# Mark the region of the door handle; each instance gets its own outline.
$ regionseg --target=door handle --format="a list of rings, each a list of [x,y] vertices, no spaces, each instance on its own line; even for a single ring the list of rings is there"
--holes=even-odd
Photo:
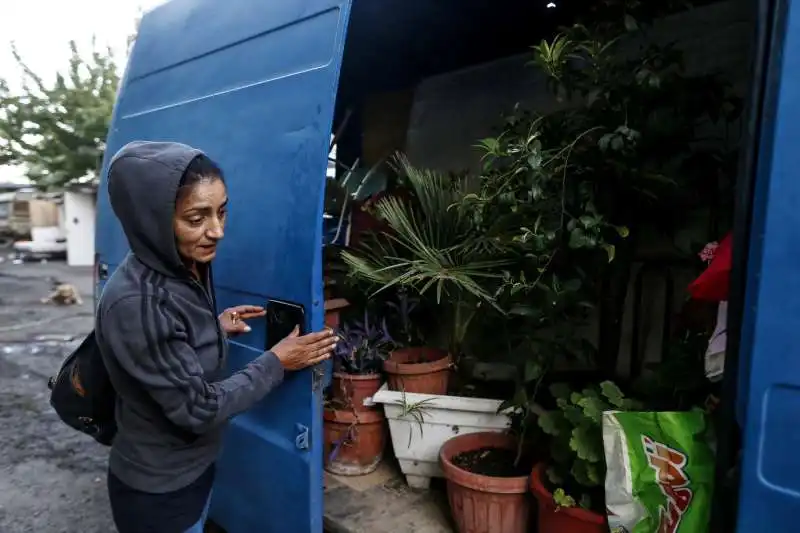
[[[325,363],[321,363],[312,368],[312,389],[315,394],[322,391],[325,374],[322,365]]]
[[[106,263],[100,262],[99,261],[97,269],[98,281],[103,281],[107,279],[108,277],[108,266]]]

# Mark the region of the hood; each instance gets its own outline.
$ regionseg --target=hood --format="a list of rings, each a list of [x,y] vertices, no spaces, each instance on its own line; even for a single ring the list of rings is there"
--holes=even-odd
[[[176,196],[180,181],[191,160],[204,153],[187,145],[171,142],[134,141],[121,148],[111,160],[108,173],[108,190],[112,209],[120,221],[132,252],[145,265],[165,275],[178,277],[185,270],[176,247],[173,226]]]

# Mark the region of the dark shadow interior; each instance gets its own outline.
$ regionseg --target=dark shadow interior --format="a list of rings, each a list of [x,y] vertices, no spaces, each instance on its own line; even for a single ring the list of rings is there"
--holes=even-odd
[[[571,24],[591,6],[601,0],[498,0],[491,2],[484,0],[354,0],[348,31],[337,99],[333,131],[339,134],[337,146],[339,160],[349,165],[362,158],[365,134],[363,128],[366,101],[371,95],[412,89],[425,78],[525,52],[534,44],[555,34],[559,27]],[[730,345],[728,357],[733,364],[726,374],[726,391],[723,396],[730,424],[722,433],[735,433],[732,411],[735,399],[736,379],[736,347]],[[735,517],[735,501],[718,499],[715,506],[715,531],[728,531],[733,520],[725,520],[726,525],[721,525],[720,514]],[[735,462],[735,444],[719,451],[718,481]],[[744,153],[755,139],[743,134],[741,148]],[[713,2],[703,1],[694,4],[705,4]]]
[[[551,2],[544,0],[438,0],[434,2],[426,0],[354,0],[349,24],[337,98],[333,131],[337,133],[346,119],[348,126],[342,129],[338,144],[338,158],[350,165],[361,156],[361,130],[356,125],[361,123],[365,98],[369,95],[411,88],[425,78],[523,52],[545,37],[554,33],[558,27],[570,23],[590,0]]]

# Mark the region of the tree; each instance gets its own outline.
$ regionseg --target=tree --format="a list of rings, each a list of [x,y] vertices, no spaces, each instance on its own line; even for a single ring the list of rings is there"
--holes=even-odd
[[[57,72],[54,81],[49,83],[31,70],[13,46],[12,53],[23,74],[21,89],[16,91],[4,80],[0,78],[0,164],[24,165],[28,177],[38,186],[44,189],[57,188],[95,176],[102,161],[107,133],[119,82],[116,63],[110,49],[100,54],[92,42],[92,53],[86,59],[81,55],[75,42],[70,41],[71,56],[65,72]]]

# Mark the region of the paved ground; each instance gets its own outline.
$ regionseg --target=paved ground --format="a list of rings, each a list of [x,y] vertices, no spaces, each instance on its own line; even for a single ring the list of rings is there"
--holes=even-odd
[[[48,405],[47,380],[57,369],[66,352],[92,329],[92,285],[91,268],[71,269],[60,263],[14,265],[5,260],[0,266],[0,533],[109,533],[114,531],[105,492],[105,473],[106,449],[62,424]],[[40,299],[47,295],[53,278],[75,285],[82,293],[85,302],[80,306],[62,307],[41,304]]]

